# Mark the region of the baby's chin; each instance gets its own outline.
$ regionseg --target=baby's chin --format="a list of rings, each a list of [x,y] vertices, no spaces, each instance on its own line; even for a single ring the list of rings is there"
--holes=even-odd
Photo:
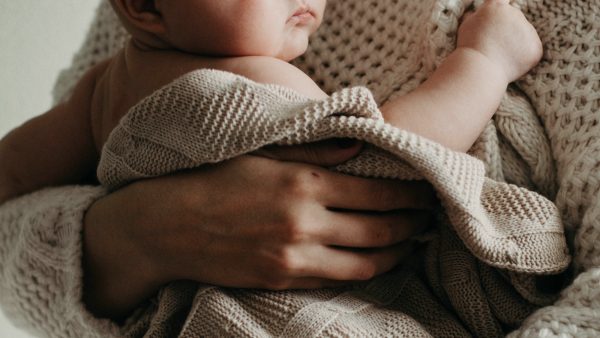
[[[289,62],[305,54],[308,48],[308,39],[303,42],[299,42],[285,46],[275,57],[284,61]]]

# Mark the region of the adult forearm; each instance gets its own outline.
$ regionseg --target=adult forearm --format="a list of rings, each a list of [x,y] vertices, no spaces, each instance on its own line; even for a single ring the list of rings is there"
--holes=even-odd
[[[19,177],[16,173],[20,164],[20,160],[18,156],[18,152],[10,145],[10,139],[11,133],[0,141],[0,205],[12,198],[21,194],[22,191],[21,184]]]
[[[134,209],[136,204],[126,199],[122,192],[115,192],[108,198],[104,198],[97,201],[88,210],[84,219],[83,240],[83,257],[84,285],[83,300],[87,307],[97,316],[115,319],[122,319],[138,306],[142,302],[157,293],[161,285],[154,276],[147,258],[142,255],[135,245],[131,234],[127,232],[128,227],[122,223],[129,221],[129,214],[123,214],[124,209],[129,212],[131,208],[118,208],[127,205]]]
[[[458,151],[465,151],[470,148],[494,113],[499,105],[508,84],[508,80],[500,68],[484,55],[472,49],[466,48],[457,48],[439,67],[426,82],[409,94],[387,103],[381,109],[387,122],[401,128],[421,135]]]

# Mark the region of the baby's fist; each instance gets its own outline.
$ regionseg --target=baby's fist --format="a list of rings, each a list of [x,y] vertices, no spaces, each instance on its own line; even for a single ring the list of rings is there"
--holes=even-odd
[[[486,0],[484,4],[474,12],[466,15],[458,33],[457,48],[468,48],[478,51],[502,68],[506,75],[509,82],[515,81],[535,66],[541,59],[543,52],[542,44],[536,30],[527,20],[521,11],[511,6],[508,0]]]

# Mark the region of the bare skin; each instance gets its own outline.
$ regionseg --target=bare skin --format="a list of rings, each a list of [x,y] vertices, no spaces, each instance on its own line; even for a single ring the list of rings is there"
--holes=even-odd
[[[315,166],[286,163],[264,158],[242,157],[237,159],[189,173],[135,183],[96,202],[87,213],[84,234],[85,247],[86,303],[98,313],[114,318],[126,313],[169,280],[188,279],[228,286],[279,289],[327,286],[341,282],[366,279],[390,269],[407,253],[403,242],[423,227],[423,212],[430,207],[432,194],[425,186],[355,178],[328,172]],[[165,7],[163,27],[154,15],[160,6],[149,13],[143,12],[142,0],[114,0],[129,7],[121,14],[137,34],[127,48],[115,57],[91,70],[80,82],[70,100],[14,131],[0,142],[0,188],[0,201],[47,186],[81,182],[93,175],[100,148],[117,122],[133,105],[159,87],[192,70],[203,68],[215,68],[240,74],[258,82],[287,86],[309,97],[320,98],[326,96],[307,76],[286,62],[292,54],[285,48],[267,55],[232,57],[199,56],[180,50],[195,51],[197,46],[185,44],[182,48],[165,48],[165,42],[180,34],[183,27],[170,25],[183,11],[174,11],[170,22]],[[382,110],[387,121],[401,128],[416,132],[457,150],[467,150],[495,111],[507,85],[533,67],[541,57],[541,46],[535,31],[519,11],[509,6],[507,0],[488,0],[482,8],[465,19],[459,34],[458,48],[423,85],[414,92],[384,105]],[[356,154],[361,146],[335,151],[326,145],[288,149],[268,149],[273,158],[310,162],[318,165],[338,163]],[[366,252],[356,252],[355,248],[371,248]]]
[[[498,107],[508,84],[520,78],[540,61],[543,51],[541,42],[534,28],[519,10],[509,5],[509,0],[489,0],[474,13],[469,13],[464,17],[458,33],[457,49],[441,64],[428,80],[411,93],[385,105],[381,109],[387,122],[429,138],[457,151],[465,151],[470,148]]]
[[[69,101],[30,121],[11,133],[0,142],[0,182],[6,182],[0,189],[0,203],[7,199],[47,186],[75,183],[93,175],[100,151],[109,134],[124,114],[135,104],[158,88],[193,70],[210,68],[232,72],[262,83],[277,84],[291,88],[308,97],[317,99],[327,97],[308,76],[290,64],[274,56],[213,57],[181,52],[182,48],[193,50],[200,48],[193,44],[175,48],[165,48],[165,41],[174,40],[169,34],[186,35],[179,31],[159,30],[153,20],[152,25],[141,23],[133,32],[141,30],[119,54],[89,71],[79,83]],[[523,75],[539,61],[542,50],[538,35],[520,11],[510,6],[507,0],[488,0],[478,11],[465,19],[459,31],[458,47],[442,64],[425,83],[409,94],[387,103],[381,109],[387,122],[399,127],[417,133],[458,151],[468,150],[496,110],[508,84]],[[292,55],[282,46],[273,55]],[[310,26],[302,31],[301,40],[316,28]],[[317,12],[314,26],[319,24],[321,15]],[[296,53],[305,50],[293,43]],[[169,18],[164,16],[165,27],[169,27]],[[298,40],[297,33],[292,33],[293,38]],[[124,3],[134,0],[119,0]],[[173,14],[181,15],[179,10]],[[152,33],[157,30],[163,33]]]
[[[276,157],[283,153],[289,160],[313,163],[314,165],[280,161],[261,157],[245,156],[220,164],[172,176],[137,182],[96,202],[88,211],[85,219],[84,248],[85,302],[96,315],[114,318],[125,316],[142,301],[153,295],[167,282],[184,279],[230,287],[270,289],[274,290],[331,287],[368,279],[387,271],[402,261],[414,248],[405,241],[426,228],[435,199],[432,189],[424,182],[405,182],[357,178],[328,171],[316,165],[341,163],[360,152],[360,145],[341,150],[329,142],[316,145],[270,150],[270,155]]]

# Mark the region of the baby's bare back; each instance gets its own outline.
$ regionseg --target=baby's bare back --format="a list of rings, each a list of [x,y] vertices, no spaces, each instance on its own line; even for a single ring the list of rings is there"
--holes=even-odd
[[[86,73],[78,83],[69,99],[13,131],[0,142],[0,202],[44,187],[95,182],[95,173],[101,150],[108,137],[124,115],[141,100],[176,79],[195,70],[208,68],[232,72],[258,82],[282,85],[291,88],[308,97],[321,98],[326,96],[310,78],[298,69],[286,62],[270,57],[206,57],[170,50],[142,49],[131,42],[114,57],[99,64]]]
[[[143,50],[130,43],[117,55],[103,64],[98,65],[96,70],[97,76],[91,97],[91,122],[94,141],[99,152],[112,130],[116,127],[119,121],[132,107],[158,89],[170,83],[176,79],[194,70],[210,68],[232,72],[249,78],[258,82],[278,84],[292,88],[307,96],[315,98],[322,98],[326,96],[310,78],[298,69],[286,62],[270,57],[238,57],[216,58],[206,57],[175,51]]]

